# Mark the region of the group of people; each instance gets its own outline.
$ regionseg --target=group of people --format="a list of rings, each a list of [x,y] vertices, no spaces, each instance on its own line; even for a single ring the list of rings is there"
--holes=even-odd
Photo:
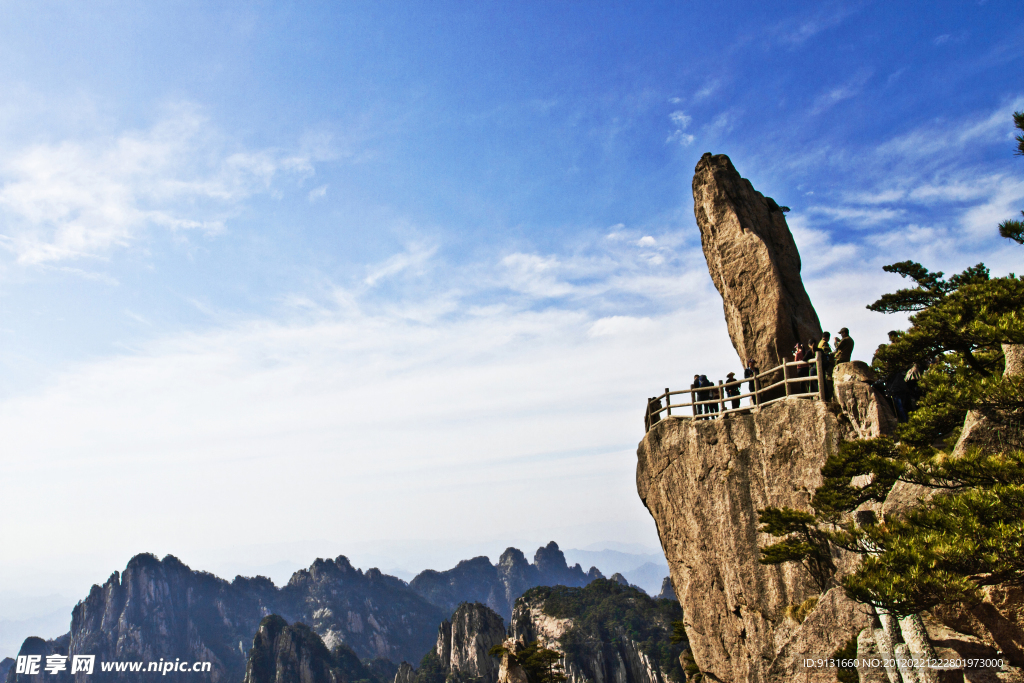
[[[735,373],[730,372],[727,376],[726,385],[722,386],[716,385],[704,375],[694,375],[693,382],[690,386],[694,415],[697,419],[714,419],[726,404],[722,401],[724,392],[725,396],[738,396],[740,392],[739,385],[735,383]],[[740,400],[735,398],[732,402],[732,408],[738,408]],[[711,401],[711,403],[699,403],[699,402]]]
[[[756,379],[760,372],[753,358],[749,358],[744,371],[743,380],[737,380],[735,372],[729,372],[724,383],[715,384],[704,374],[694,375],[690,393],[694,418],[705,420],[720,417],[721,410],[740,408],[740,398],[733,398],[740,395],[742,382],[749,380],[748,393],[752,394],[750,404],[755,405],[760,402],[757,393]],[[842,327],[833,345],[830,332],[823,332],[819,340],[809,339],[807,343],[798,342],[793,349],[793,359],[797,364],[797,376],[810,378],[810,370],[818,352],[822,353],[825,382],[826,400],[831,398],[833,367],[839,363],[850,362],[855,341],[850,337],[848,328]],[[662,407],[660,399],[650,397],[645,421],[647,430],[661,419],[659,413]],[[894,397],[898,413],[905,415],[901,408],[906,403],[901,385],[904,380],[892,381],[893,389],[889,395]],[[818,392],[818,381],[809,379],[806,383],[795,383],[797,394]]]
[[[853,338],[849,336],[849,328],[843,327],[839,331],[834,343],[834,348],[830,346],[831,334],[827,331],[823,332],[819,340],[809,339],[807,343],[798,342],[793,348],[793,360],[798,363],[797,370],[798,377],[810,377],[811,362],[815,360],[818,352],[822,354],[823,374],[826,379],[826,399],[831,399],[831,382],[833,369],[837,364],[851,361],[854,344]],[[804,383],[797,383],[795,393],[815,393],[819,390],[817,381],[811,381]]]

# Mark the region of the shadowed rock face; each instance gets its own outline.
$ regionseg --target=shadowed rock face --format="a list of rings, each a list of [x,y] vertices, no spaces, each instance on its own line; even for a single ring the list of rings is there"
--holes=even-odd
[[[451,621],[444,621],[440,627],[435,651],[441,664],[449,675],[454,674],[456,680],[472,680],[481,683],[496,683],[499,671],[499,661],[489,654],[491,648],[505,641],[505,628],[502,618],[486,606],[479,603],[462,603],[452,616]],[[401,671],[395,681],[400,683]]]
[[[741,177],[727,156],[705,153],[697,165],[692,185],[696,220],[700,229],[702,245],[712,279],[722,297],[728,329],[732,342],[744,365],[752,357],[762,370],[778,365],[781,357],[790,353],[796,342],[820,338],[821,330],[818,318],[800,278],[800,257],[783,213],[774,200],[765,197],[755,190],[749,181]]]
[[[243,683],[346,683],[358,681],[378,683],[374,675],[349,648],[339,644],[329,651],[320,636],[306,625],[298,622],[290,626],[278,615],[271,615],[261,621],[250,650]]]

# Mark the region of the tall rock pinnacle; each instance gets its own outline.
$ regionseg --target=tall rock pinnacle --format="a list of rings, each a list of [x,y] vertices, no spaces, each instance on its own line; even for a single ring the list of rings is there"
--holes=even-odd
[[[700,230],[703,250],[712,279],[722,297],[728,329],[732,342],[744,365],[750,357],[764,370],[778,365],[781,358],[790,353],[796,342],[821,337],[821,325],[800,278],[800,257],[783,212],[775,201],[757,192],[748,180],[741,177],[727,156],[705,153],[697,164],[692,184],[695,216]]]

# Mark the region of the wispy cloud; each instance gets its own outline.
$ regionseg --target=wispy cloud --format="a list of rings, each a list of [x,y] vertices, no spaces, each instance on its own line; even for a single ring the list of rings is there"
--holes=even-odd
[[[835,3],[823,3],[810,13],[792,17],[779,22],[766,30],[778,42],[785,45],[798,46],[817,35],[841,24],[850,16],[858,11],[858,7],[854,4],[839,5]]]
[[[150,228],[211,233],[220,231],[237,203],[255,194],[268,191],[279,176],[306,177],[314,172],[309,157],[270,150],[231,150],[225,140],[194,107],[181,106],[151,128],[91,140],[40,144],[12,152],[0,168],[0,214],[4,218],[0,244],[22,264],[43,264],[86,258],[104,258],[115,248],[129,246]]]
[[[364,279],[365,284],[371,286],[375,285],[382,280],[403,272],[411,270],[420,272],[437,251],[437,246],[420,243],[413,243],[404,251],[391,257],[381,264],[371,267],[370,271]]]
[[[692,121],[692,117],[680,110],[670,113],[669,118],[675,130],[666,138],[666,143],[677,142],[684,146],[688,146],[694,141],[695,137],[691,134],[684,132]]]
[[[830,89],[816,97],[812,107],[812,113],[817,114],[821,113],[841,102],[859,95],[863,90],[864,86],[871,76],[871,71],[865,70],[858,73],[846,82]]]

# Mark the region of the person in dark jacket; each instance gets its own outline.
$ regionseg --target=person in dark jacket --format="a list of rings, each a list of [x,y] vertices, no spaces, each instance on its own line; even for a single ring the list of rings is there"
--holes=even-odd
[[[832,396],[831,385],[832,387],[832,372],[834,365],[834,357],[829,343],[831,336],[829,332],[825,331],[815,347],[816,352],[820,351],[822,353],[825,384],[825,400],[831,400]]]
[[[748,384],[748,393],[755,394],[751,398],[751,404],[756,405],[758,401],[757,400],[755,378],[759,371],[753,358],[749,358],[746,366],[744,370],[744,379],[748,378],[751,380]]]
[[[900,423],[907,422],[908,415],[905,407],[909,401],[909,388],[904,379],[903,374],[899,372],[895,372],[886,379],[886,393],[892,400]]]
[[[726,384],[725,391],[728,396],[738,396],[741,392],[740,387],[740,383],[736,381],[735,374],[734,372],[729,372],[726,377]],[[732,408],[737,410],[740,406],[740,399],[732,399]]]
[[[714,386],[705,375],[700,375],[700,386],[705,389],[702,400],[707,401],[714,401],[717,397],[717,391],[713,388]],[[718,407],[717,403],[707,403],[704,408],[705,414],[712,414],[708,419],[713,419],[717,416],[713,414],[718,412]]]
[[[690,386],[691,392],[691,401],[693,404],[693,412],[696,419],[703,413],[703,406],[698,404],[697,401],[704,400],[700,397],[704,394],[699,390],[701,386],[699,375],[694,375],[693,382]]]
[[[662,407],[660,399],[655,397],[653,397],[648,399],[647,410],[645,416],[645,431],[649,431],[653,425],[657,424],[661,420],[660,411]]]
[[[854,346],[854,340],[849,335],[849,330],[844,327],[839,330],[839,336],[835,342],[835,364],[850,362],[852,358],[852,353]]]

